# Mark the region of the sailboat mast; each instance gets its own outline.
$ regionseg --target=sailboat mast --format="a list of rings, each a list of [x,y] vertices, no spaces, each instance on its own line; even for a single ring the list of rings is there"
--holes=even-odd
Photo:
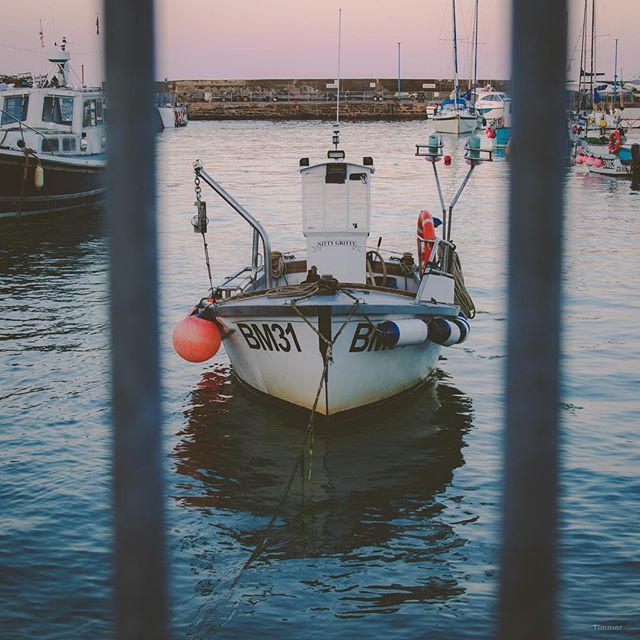
[[[478,32],[479,10],[479,0],[476,0],[475,4],[474,25],[474,61],[473,84],[473,90],[474,94],[476,93],[477,85],[478,54]]]
[[[618,48],[618,37],[615,40],[615,46],[614,69],[614,88],[613,92],[612,109],[616,103],[617,93],[617,70]]]
[[[455,0],[452,0],[453,22],[453,30],[454,52],[454,79],[455,99],[455,103],[456,111],[458,106],[459,92],[458,67],[457,42],[456,8],[455,4]]]
[[[594,97],[595,97],[594,90],[595,57],[595,0],[592,0],[591,31],[591,49],[590,72],[590,85],[591,107],[593,109],[595,108]]]
[[[588,0],[584,0],[584,8],[581,38],[580,70],[579,74],[578,97],[578,109],[582,107],[583,96],[586,91],[586,78],[585,74],[586,56],[586,32],[587,26],[588,4]]]

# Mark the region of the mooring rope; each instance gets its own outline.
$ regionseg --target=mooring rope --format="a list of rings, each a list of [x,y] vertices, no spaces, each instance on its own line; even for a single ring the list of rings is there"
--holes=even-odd
[[[255,561],[266,547],[270,534],[277,519],[280,515],[285,501],[289,494],[298,470],[300,471],[303,490],[305,479],[305,459],[308,453],[309,458],[308,469],[308,481],[311,481],[313,453],[315,438],[314,426],[317,407],[322,389],[327,378],[329,365],[333,362],[332,350],[335,343],[351,319],[359,304],[359,300],[351,295],[355,302],[333,338],[329,339],[320,332],[308,319],[296,304],[295,300],[291,301],[295,311],[312,329],[327,346],[324,356],[324,364],[322,373],[311,410],[304,437],[286,485],[275,510],[265,530],[251,555],[244,564],[232,584],[232,589],[236,585],[244,571]]]
[[[454,301],[461,309],[468,319],[472,319],[476,316],[476,311],[474,303],[466,287],[465,283],[460,259],[458,253],[454,251],[453,256],[454,293]]]

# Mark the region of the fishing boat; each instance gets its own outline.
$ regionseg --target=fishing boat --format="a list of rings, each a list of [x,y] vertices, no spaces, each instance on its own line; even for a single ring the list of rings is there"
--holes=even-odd
[[[458,72],[457,38],[456,9],[455,0],[452,0],[453,28],[454,77],[454,90],[449,98],[441,102],[432,118],[434,132],[439,133],[447,133],[456,135],[474,132],[477,125],[477,114],[467,103],[465,99],[461,97],[460,92]]]
[[[461,343],[468,337],[475,310],[465,286],[458,254],[451,238],[453,209],[481,155],[492,153],[480,149],[480,139],[474,136],[467,144],[468,174],[449,207],[445,207],[435,163],[442,157],[442,138],[433,133],[427,145],[416,145],[416,154],[432,162],[443,216],[440,236],[435,235],[439,220],[423,209],[418,215],[417,260],[410,251],[392,252],[384,258],[380,246],[366,247],[371,230],[371,188],[375,171],[372,157],[350,162],[338,145],[338,129],[326,161],[311,163],[309,158],[300,158],[302,228],[306,241],[306,253],[272,250],[267,230],[206,171],[201,160],[194,163],[197,213],[191,223],[204,237],[207,230],[206,202],[201,197],[201,182],[207,184],[250,224],[253,234],[253,250],[250,264],[214,286],[209,268],[210,290],[175,328],[172,341],[177,352],[187,360],[201,362],[215,355],[222,341],[237,378],[250,388],[272,398],[328,416],[376,404],[417,388],[432,374],[442,349]],[[206,239],[205,256],[209,265]]]
[[[0,92],[0,218],[13,218],[30,215],[56,213],[86,205],[102,198],[104,194],[103,175],[106,160],[105,153],[104,99],[102,90],[70,86],[70,53],[63,38],[60,49],[49,57],[54,69],[40,84],[29,87],[9,88]]]
[[[591,173],[613,177],[635,178],[640,179],[640,145],[636,144],[626,145],[622,143],[623,139],[619,132],[614,131],[610,136],[608,148],[605,152],[599,147],[579,147],[576,154],[575,163],[584,166]]]

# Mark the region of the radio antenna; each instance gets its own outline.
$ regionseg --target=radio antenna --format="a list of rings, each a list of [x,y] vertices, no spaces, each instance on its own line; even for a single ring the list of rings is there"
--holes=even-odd
[[[339,143],[340,108],[340,98],[341,60],[341,8],[339,8],[338,40],[337,78],[337,85],[336,108],[336,122],[334,128],[333,143],[337,151]]]

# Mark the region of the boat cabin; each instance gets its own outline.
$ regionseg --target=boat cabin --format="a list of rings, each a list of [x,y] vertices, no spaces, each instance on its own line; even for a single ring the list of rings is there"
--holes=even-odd
[[[370,230],[370,194],[371,180],[374,170],[372,158],[363,158],[363,165],[341,160],[308,166],[308,159],[302,158],[301,163],[303,230],[307,245],[307,264],[316,267],[318,275],[330,275],[341,282],[364,283],[366,279],[366,243]]]
[[[75,88],[67,86],[69,51],[62,50],[51,56],[49,60],[57,66],[56,72],[50,75],[42,87],[31,87],[13,88],[0,91],[0,147],[15,149],[29,148],[37,153],[57,155],[74,155],[87,156],[103,153],[106,144],[104,123],[105,113],[103,94],[100,89]]]

